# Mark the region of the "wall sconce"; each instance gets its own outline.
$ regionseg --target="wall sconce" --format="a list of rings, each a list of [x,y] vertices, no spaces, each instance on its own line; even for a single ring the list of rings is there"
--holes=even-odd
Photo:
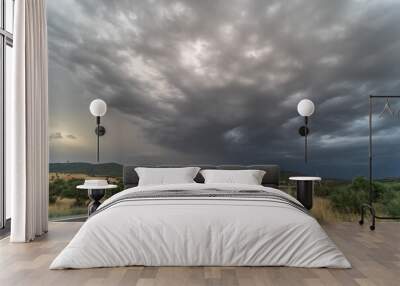
[[[313,102],[308,99],[304,99],[299,102],[297,106],[297,110],[300,115],[304,117],[305,121],[305,125],[300,127],[299,130],[299,134],[304,137],[305,137],[305,162],[306,164],[308,160],[307,137],[310,131],[308,127],[308,117],[309,117],[313,114],[315,110],[315,106]]]
[[[106,131],[104,127],[100,125],[100,117],[104,116],[106,113],[107,109],[107,105],[104,100],[99,99],[95,99],[90,103],[90,107],[89,108],[92,115],[96,117],[96,122],[97,126],[95,130],[95,134],[97,135],[97,162],[99,162],[99,137],[104,135]]]

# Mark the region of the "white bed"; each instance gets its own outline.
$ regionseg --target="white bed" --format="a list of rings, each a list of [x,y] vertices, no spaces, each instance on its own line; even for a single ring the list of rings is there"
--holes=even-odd
[[[194,183],[153,186],[133,187],[115,195],[103,203],[96,214],[88,219],[68,245],[51,264],[50,269],[108,267],[135,265],[158,266],[276,266],[350,268],[350,263],[327,235],[315,219],[297,206],[298,202],[292,197],[277,189],[252,185],[226,184],[203,184]],[[175,190],[185,192],[213,193],[218,192],[232,193],[242,191],[250,196],[203,196],[177,195],[170,197],[134,197],[139,194],[163,192]],[[266,199],[251,196],[252,191],[261,191],[273,199]]]

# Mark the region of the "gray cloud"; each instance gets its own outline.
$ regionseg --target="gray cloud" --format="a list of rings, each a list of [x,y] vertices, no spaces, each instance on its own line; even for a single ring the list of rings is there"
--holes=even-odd
[[[72,134],[64,134],[61,132],[54,132],[49,135],[50,142],[51,141],[55,140],[68,139],[76,140],[78,139],[77,136],[76,136]]]
[[[56,140],[63,139],[63,137],[61,133],[62,132],[53,132],[55,133],[51,133],[49,137],[50,140]]]
[[[124,115],[125,120],[141,130],[141,135],[154,146],[162,148],[159,159],[216,163],[280,163],[286,169],[303,170],[327,176],[346,176],[366,174],[367,152],[367,96],[371,93],[394,93],[400,89],[400,3],[392,1],[228,1],[188,1],[64,1],[48,1],[48,19],[50,66],[62,67],[64,73],[74,77],[82,87],[82,96],[88,100],[97,97],[104,98],[112,109]],[[311,98],[316,104],[316,113],[311,119],[311,168],[302,164],[303,141],[296,132],[302,122],[296,111],[297,102],[303,98]],[[381,131],[378,147],[395,145],[395,138],[386,135],[396,131],[398,121],[386,119],[377,123]],[[378,174],[394,175],[399,169],[383,165]],[[114,148],[124,145],[128,151],[130,143],[115,139]],[[378,149],[382,158],[387,158],[391,149]],[[57,90],[54,86],[53,101],[50,109],[57,105]],[[149,153],[145,146],[134,153]],[[50,75],[50,85],[60,80]],[[393,162],[400,159],[398,155],[390,155]],[[157,159],[143,155],[142,161]],[[373,109],[379,112],[380,104]]]
[[[77,138],[76,136],[72,134],[68,134],[67,136],[66,134],[66,138],[74,140],[78,139]]]

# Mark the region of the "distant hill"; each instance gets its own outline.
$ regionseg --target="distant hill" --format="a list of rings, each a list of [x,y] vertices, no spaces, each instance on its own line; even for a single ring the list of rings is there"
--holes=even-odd
[[[304,174],[300,172],[284,170],[281,170],[280,175],[280,179],[281,183],[284,182],[289,182],[289,177],[296,176],[317,176],[319,175],[309,174]],[[329,182],[344,183],[348,183],[352,180],[334,178],[330,177],[322,177],[323,182]]]
[[[122,177],[122,171],[123,167],[121,164],[113,163],[109,163],[95,164],[80,162],[76,162],[72,163],[49,163],[49,172],[70,173],[81,173],[86,174],[90,176],[103,176],[118,177]]]
[[[378,179],[374,179],[375,181],[388,182],[398,182],[400,181],[400,177],[385,177],[387,178]]]
[[[302,176],[303,174],[297,172],[291,171],[281,170],[280,173],[280,181],[289,181],[289,177],[294,176]]]

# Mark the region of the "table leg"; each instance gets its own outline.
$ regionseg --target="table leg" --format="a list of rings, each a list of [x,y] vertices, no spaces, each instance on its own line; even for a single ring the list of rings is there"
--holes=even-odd
[[[315,182],[311,181],[306,180],[308,181],[297,181],[297,200],[301,202],[304,206],[306,208],[309,210],[312,208],[313,204],[313,193],[314,183]]]
[[[88,191],[88,195],[91,201],[90,202],[88,206],[88,216],[89,216],[94,212],[95,212],[98,207],[99,207],[101,203],[100,200],[104,197],[105,193],[105,190],[101,189],[89,189]]]

